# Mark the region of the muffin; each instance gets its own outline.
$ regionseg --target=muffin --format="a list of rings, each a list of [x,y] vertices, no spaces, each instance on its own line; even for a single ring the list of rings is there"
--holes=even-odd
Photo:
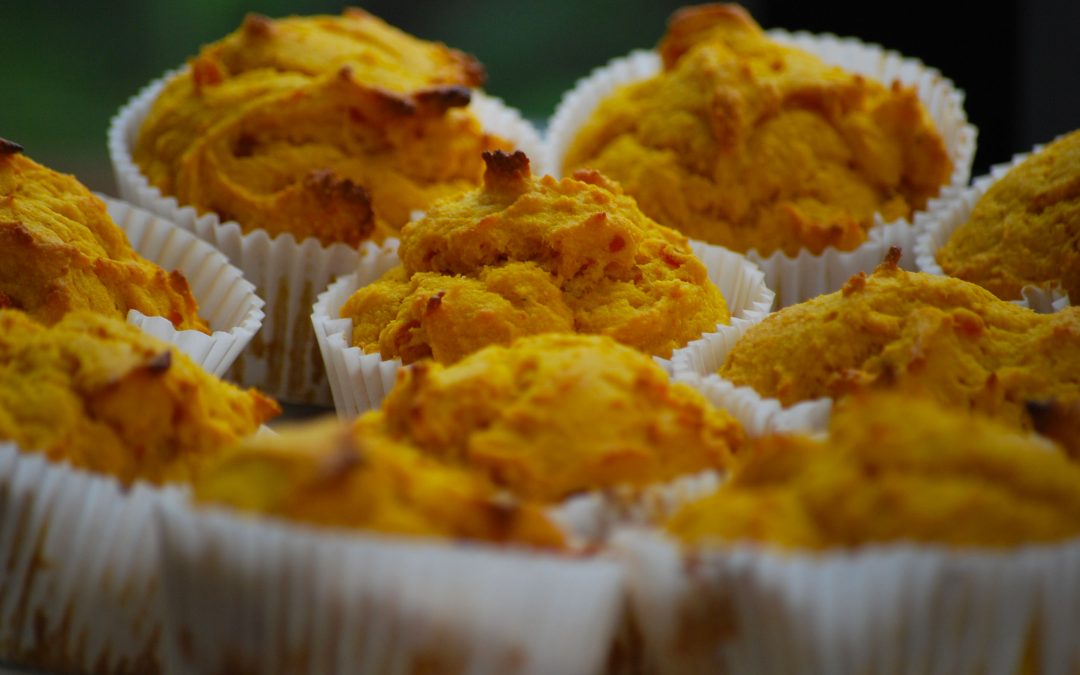
[[[406,364],[426,358],[450,364],[489,344],[507,344],[519,336],[549,332],[603,334],[655,356],[669,357],[674,349],[730,320],[724,300],[684,237],[649,220],[617,186],[595,172],[582,172],[569,179],[531,178],[528,158],[521,152],[484,154],[488,168],[483,189],[432,205],[425,216],[404,228],[398,253],[402,263],[377,282],[358,290],[341,309],[341,317],[353,319],[352,343],[368,353],[378,352],[385,359],[399,358]]]
[[[509,346],[487,347],[448,367],[426,360],[400,372],[399,381],[380,409],[360,417],[359,428],[387,435],[447,464],[469,467],[518,496],[542,502],[558,502],[583,491],[600,490],[622,484],[640,486],[669,481],[681,475],[725,467],[742,442],[742,430],[725,412],[710,408],[693,390],[669,383],[663,370],[643,355],[602,336],[547,334],[520,338]]]
[[[710,541],[755,542],[790,550],[818,550],[866,546],[878,542],[901,541],[935,543],[951,547],[1012,548],[1028,543],[1058,541],[1080,535],[1080,468],[1057,449],[1049,450],[1045,442],[989,419],[954,408],[942,408],[935,401],[893,393],[848,398],[834,412],[827,440],[780,436],[759,439],[715,494],[685,506],[666,525],[666,530],[685,544],[700,545]]]
[[[207,324],[198,316],[198,306],[184,275],[178,271],[168,272],[137,254],[122,231],[109,216],[106,205],[73,177],[61,174],[28,159],[17,144],[0,140],[0,242],[6,254],[0,269],[0,307],[21,309],[37,320],[51,325],[74,310],[89,310],[122,320],[134,309],[148,316],[164,316],[179,330],[199,330],[207,333]]]
[[[14,441],[19,447],[80,468],[113,476],[125,483],[141,480],[158,483],[190,480],[206,462],[280,412],[276,404],[255,390],[243,391],[206,373],[179,351],[114,318],[88,311],[72,311],[48,327],[20,310],[1,309],[0,322],[0,439]]]
[[[493,484],[474,473],[441,464],[385,434],[368,433],[362,425],[325,421],[281,430],[281,435],[252,438],[204,473],[195,484],[195,500],[306,523],[420,537],[518,543],[546,547],[561,547],[564,536],[534,505],[515,503],[501,496]]]
[[[110,129],[110,150],[122,195],[180,223],[223,251],[255,284],[269,305],[266,325],[231,375],[292,402],[329,404],[329,391],[307,318],[316,295],[335,276],[351,271],[363,260],[381,253],[377,245],[434,200],[478,185],[483,171],[483,150],[538,145],[537,133],[515,112],[478,92],[484,72],[475,60],[444,45],[416,39],[363,12],[349,9],[341,16],[294,17],[277,20],[251,15],[236,32],[202,49],[187,67],[150,87],[121,111]]]
[[[556,557],[536,548],[525,555],[516,544],[551,545],[550,521],[538,519],[538,507],[553,518],[557,506],[585,491],[607,494],[619,486],[650,487],[691,472],[723,470],[742,446],[742,432],[724,412],[709,408],[691,389],[669,383],[664,372],[646,356],[603,336],[546,334],[520,338],[509,346],[489,346],[447,367],[428,359],[398,372],[399,381],[382,410],[367,412],[343,432],[335,425],[253,442],[205,474],[195,490],[198,499],[279,516],[254,520],[213,508],[163,510],[168,648],[191,672],[257,672],[266,658],[285,659],[291,672],[355,672],[357,663],[399,663],[418,671],[448,672],[490,668],[500,672],[602,672],[622,610],[622,570],[589,547]],[[239,639],[240,615],[258,613],[253,641]],[[311,523],[374,530],[363,535],[310,527]],[[382,636],[400,632],[410,639],[390,642]],[[445,538],[474,540],[470,546],[452,545]],[[355,635],[361,641],[328,639],[327,635]],[[424,535],[407,540],[387,535]],[[492,494],[502,507],[491,511]]]
[[[236,220],[245,232],[262,230],[273,236],[288,232],[299,240],[311,236],[326,244],[341,242],[354,246],[377,233],[386,237],[408,221],[413,210],[425,208],[433,199],[477,185],[483,170],[480,152],[509,144],[486,133],[468,107],[472,89],[483,84],[484,70],[473,58],[440,44],[421,41],[360,10],[347,10],[342,16],[293,17],[276,21],[250,14],[239,30],[202,49],[187,70],[168,81],[142,125],[133,158],[153,186],[202,212],[215,212],[224,220]]]
[[[1067,591],[1078,579],[1075,562],[1080,551],[1080,469],[1044,442],[967,411],[945,408],[933,401],[894,393],[876,393],[840,403],[827,438],[769,437],[749,447],[715,495],[687,505],[665,525],[666,535],[624,531],[615,546],[627,569],[631,606],[643,637],[643,662],[660,673],[709,672],[728,667],[744,672],[834,673],[839,662],[858,672],[924,672],[940,666],[948,671],[1066,672],[1074,657],[1075,596]],[[765,644],[799,645],[797,649],[774,651],[760,649]]]
[[[1032,429],[1034,424],[1028,404],[1057,400],[1067,403],[1080,399],[1080,310],[1071,308],[1054,315],[1042,315],[1001,300],[981,287],[956,279],[898,269],[895,254],[871,274],[852,277],[842,290],[781,310],[750,329],[725,357],[718,375],[735,385],[751,387],[759,396],[777,399],[784,407],[822,397],[836,398],[865,389],[886,389],[923,393],[946,405],[979,411],[1017,428]]]
[[[965,184],[974,150],[975,129],[966,123],[960,93],[938,73],[918,62],[851,39],[763,30],[737,5],[704,5],[678,10],[670,20],[668,30],[654,52],[636,52],[592,73],[565,96],[549,125],[546,162],[551,172],[593,167],[621,184],[648,216],[691,237],[743,252],[762,266],[769,286],[777,290],[781,307],[836,289],[853,272],[870,270],[891,244],[910,251],[915,234],[910,221],[943,186]]]
[[[274,402],[255,391],[242,391],[205,372],[176,347],[158,340],[122,320],[87,310],[72,310],[50,326],[19,310],[0,308],[0,533],[0,556],[5,562],[5,581],[0,588],[0,652],[5,660],[51,672],[154,673],[162,671],[159,647],[163,620],[158,603],[161,583],[155,513],[162,504],[183,500],[183,491],[172,484],[189,482],[206,464],[280,411]]]
[[[1080,296],[1080,195],[1080,131],[1075,131],[1056,140],[1028,157],[995,180],[978,182],[971,190],[978,197],[963,221],[960,213],[954,230],[940,232],[946,239],[943,246],[932,252],[943,273],[980,285],[1004,300],[1020,300],[1024,287],[1059,288],[1073,298]],[[942,222],[939,227],[944,229],[953,225]]]

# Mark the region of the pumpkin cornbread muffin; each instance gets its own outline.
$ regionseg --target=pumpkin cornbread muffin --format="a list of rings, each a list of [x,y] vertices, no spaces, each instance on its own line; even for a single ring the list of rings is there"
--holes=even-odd
[[[825,63],[815,55],[771,40],[742,8],[735,5],[704,5],[676,11],[657,49],[663,68],[657,75],[621,86],[601,101],[576,131],[560,160],[563,172],[592,167],[619,182],[649,216],[692,237],[743,252],[754,251],[766,257],[779,250],[792,257],[804,249],[818,255],[830,246],[848,252],[863,243],[877,213],[886,221],[908,218],[949,182],[953,166],[944,142],[913,87],[878,82]]]
[[[1002,300],[979,286],[953,278],[903,271],[895,265],[900,252],[895,250],[869,277],[861,273],[851,278],[840,291],[783,309],[751,328],[729,353],[718,374],[736,385],[750,386],[762,396],[776,398],[785,406],[817,397],[836,397],[863,389],[894,389],[925,393],[941,403],[986,413],[1012,426],[1031,430],[1034,425],[1029,403],[1043,404],[1056,400],[1066,404],[1080,400],[1080,308],[1069,308],[1054,315],[1043,315]]]
[[[481,475],[445,465],[382,433],[368,433],[367,426],[326,421],[284,429],[280,435],[265,435],[247,440],[217,464],[207,470],[194,485],[198,501],[224,504],[244,510],[280,516],[292,520],[406,535],[516,542],[556,548],[562,544],[562,534],[535,506],[514,503]]]
[[[122,230],[111,220],[104,203],[73,177],[49,169],[24,156],[19,145],[0,139],[0,246],[5,256],[0,268],[0,308],[17,308],[44,323],[55,323],[71,310],[90,310],[123,320],[131,309],[168,319],[179,331],[191,329],[208,332],[207,324],[198,316],[198,308],[185,277],[178,271],[168,272],[135,253]]]
[[[353,319],[352,343],[366,352],[409,363],[427,358],[450,364],[486,345],[507,344],[519,336],[548,332],[601,334],[648,353],[668,358],[674,349],[730,320],[723,296],[709,279],[707,269],[693,254],[685,237],[650,220],[616,184],[589,170],[561,180],[531,177],[528,158],[521,153],[485,153],[487,169],[482,189],[433,204],[424,217],[403,229],[398,253],[402,263],[373,284],[359,289],[341,308],[341,317]]]
[[[206,373],[178,350],[119,320],[89,311],[72,311],[51,326],[43,325],[22,311],[0,308],[0,439],[15,441],[24,450],[44,453],[49,459],[66,461],[75,467],[112,475],[126,483],[140,479],[158,483],[189,480],[204,462],[244,436],[254,433],[260,425],[280,411],[274,402],[254,390],[243,391]]]
[[[1026,543],[1056,541],[1080,535],[1080,468],[1041,441],[978,415],[939,406],[933,401],[891,393],[847,398],[832,418],[828,439],[818,441],[800,437],[766,437],[747,450],[725,484],[713,495],[685,506],[666,524],[669,532],[690,545],[711,541],[758,541],[783,548],[822,549],[904,540],[939,543],[954,547],[1014,547]]]
[[[1080,298],[1080,131],[1074,131],[1038,151],[995,182],[975,204],[966,222],[954,230],[945,245],[935,253],[937,261],[946,274],[978,284],[1003,299],[1020,299],[1022,287],[1052,285],[1061,286],[1073,299]]]
[[[465,466],[523,498],[553,503],[580,492],[623,485],[642,486],[705,470],[724,468],[743,442],[742,429],[726,412],[709,407],[693,389],[669,382],[664,371],[645,355],[601,336],[548,334],[521,338],[508,347],[490,346],[448,367],[427,360],[403,371],[380,411],[366,413],[357,423],[361,433],[384,435],[452,465]]]
[[[406,224],[413,210],[426,208],[433,200],[477,185],[482,175],[481,151],[510,145],[485,133],[468,107],[472,89],[483,84],[483,68],[471,57],[442,45],[416,39],[359,10],[348,10],[341,16],[294,17],[276,20],[250,14],[238,31],[206,47],[161,92],[142,125],[132,156],[152,186],[201,212],[216,212],[223,221],[236,220],[246,232],[262,229],[272,236],[291,232],[298,240],[314,236],[325,245],[340,242],[354,246],[374,235],[380,238]]]

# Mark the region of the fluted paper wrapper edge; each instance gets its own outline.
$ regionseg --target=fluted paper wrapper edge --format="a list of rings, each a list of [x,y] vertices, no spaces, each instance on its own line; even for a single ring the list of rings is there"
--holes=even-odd
[[[169,507],[160,509],[165,608],[164,653],[169,674],[218,672],[271,674],[295,674],[452,672],[459,673],[598,673],[602,669],[622,607],[621,572],[611,561],[577,560],[479,546],[411,540],[335,530],[322,530],[235,515],[224,511]]]

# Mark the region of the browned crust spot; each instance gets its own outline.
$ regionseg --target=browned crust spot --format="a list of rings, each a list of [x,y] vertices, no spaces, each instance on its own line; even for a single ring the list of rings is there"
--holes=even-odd
[[[875,274],[880,273],[886,274],[896,272],[900,270],[899,263],[902,256],[902,249],[897,246],[891,246],[879,265],[875,269]]]
[[[0,137],[0,156],[12,155],[22,153],[25,148],[21,145],[12,141]]]
[[[509,153],[499,150],[492,152],[484,152],[483,157],[486,167],[484,181],[486,189],[521,191],[527,188],[531,173],[529,159],[525,153],[519,150]]]
[[[256,39],[262,39],[272,36],[275,32],[275,28],[274,21],[268,17],[259,13],[251,12],[246,15],[242,26],[245,37]]]
[[[681,8],[672,14],[668,21],[668,29],[658,48],[666,70],[672,67],[697,41],[699,35],[722,23],[733,23],[749,28],[757,28],[757,24],[746,10],[737,4],[708,4]]]
[[[441,306],[442,300],[446,293],[447,292],[441,290],[429,297],[425,307],[425,315],[429,315],[438,310]]]
[[[863,272],[859,272],[851,277],[844,285],[842,288],[842,294],[844,298],[854,293],[862,291],[865,287],[866,283],[866,274]]]
[[[155,374],[162,374],[168,371],[172,364],[172,354],[171,350],[166,350],[151,358],[146,365],[148,372]]]
[[[362,220],[373,224],[373,213],[371,209],[371,198],[368,192],[362,186],[355,183],[348,178],[340,177],[328,169],[318,169],[310,172],[305,179],[305,187],[310,190],[322,201],[327,202],[340,199],[361,210]]]
[[[414,98],[418,106],[422,111],[441,114],[450,109],[469,105],[471,98],[471,91],[468,87],[453,85],[451,86],[441,86],[424,89],[415,93]]]

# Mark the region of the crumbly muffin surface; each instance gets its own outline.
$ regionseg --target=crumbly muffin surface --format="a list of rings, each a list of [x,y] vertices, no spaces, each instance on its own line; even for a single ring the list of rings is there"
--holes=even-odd
[[[190,480],[204,463],[238,440],[255,432],[260,425],[280,411],[274,402],[254,390],[243,391],[206,373],[178,350],[147,335],[120,320],[87,311],[73,311],[51,326],[45,326],[18,310],[0,309],[0,439],[13,440],[24,450],[43,453],[51,459],[114,476],[126,483],[141,479],[157,483]]]
[[[345,425],[331,420],[282,429],[280,435],[265,435],[249,439],[209,469],[199,479],[194,489],[197,500],[310,523],[404,535],[523,543],[547,547],[560,547],[563,535],[546,519],[539,507],[504,497],[495,486],[478,474],[442,464],[364,423]]]
[[[666,375],[650,358],[604,337],[550,334],[521,338],[509,347],[490,346],[449,367],[425,361],[403,371],[397,385],[369,422],[430,456],[476,471],[521,497],[553,502],[583,491],[625,485],[642,486],[709,469],[723,469],[744,440],[741,428],[727,413],[710,407],[693,389],[669,382]]]
[[[224,220],[237,220],[246,232],[262,229],[272,236],[291,232],[296,238],[315,237],[325,244],[340,242],[352,245],[391,234],[407,222],[413,210],[425,208],[432,200],[476,186],[482,174],[481,152],[507,146],[507,142],[484,133],[467,107],[474,87],[482,85],[484,71],[473,58],[442,45],[416,39],[359,10],[348,10],[341,16],[295,17],[277,20],[251,15],[238,31],[204,48],[185,71],[173,78],[158,96],[139,133],[133,158],[153,186],[202,212],[215,212]]]
[[[342,308],[341,315],[353,319],[353,343],[366,351],[410,363],[427,357],[449,364],[488,344],[506,344],[520,336],[547,332],[603,334],[648,353],[666,357],[676,348],[730,320],[723,297],[709,279],[705,266],[693,255],[685,237],[648,219],[618,187],[593,171],[562,180],[531,177],[527,158],[522,154],[486,154],[485,188],[434,204],[423,218],[404,228],[399,253],[403,263],[374,284],[359,289]]]
[[[763,396],[779,398],[784,405],[819,397],[837,397],[863,389],[894,389],[926,394],[945,404],[977,410],[1024,429],[1035,427],[1029,406],[1056,400],[1067,402],[1080,400],[1080,307],[1045,316],[1002,300],[976,285],[951,278],[900,270],[896,265],[896,250],[871,276],[856,275],[840,291],[780,310],[749,330],[731,352],[718,373],[736,384],[751,386]]]
[[[966,411],[943,408],[933,401],[892,393],[848,398],[834,414],[828,439],[819,441],[798,437],[766,437],[750,447],[725,484],[713,495],[684,507],[667,525],[668,531],[688,544],[754,541],[794,550],[851,547],[883,542],[912,541],[959,547],[1010,547],[1032,542],[1049,542],[1080,535],[1080,467],[1040,440]]]
[[[1076,303],[1080,298],[1080,131],[1074,131],[1031,156],[991,186],[975,205],[967,222],[956,229],[936,257],[945,273],[978,284],[1004,299],[1020,299],[1023,286],[1060,285]]]
[[[620,182],[649,216],[690,236],[743,252],[753,249],[766,256],[778,250],[793,256],[803,248],[817,254],[829,246],[849,251],[863,242],[877,212],[887,221],[912,215],[948,181],[952,166],[944,143],[914,90],[897,84],[887,86],[822,62],[815,56],[771,40],[740,6],[705,5],[681,10],[674,15],[658,50],[664,64],[661,74],[618,89],[601,102],[573,139],[562,162],[564,172],[591,167]]]
[[[5,259],[0,266],[0,306],[23,310],[41,322],[54,323],[68,312],[84,309],[123,319],[131,308],[150,316],[164,316],[179,330],[207,330],[185,277],[178,271],[168,272],[134,252],[123,231],[110,219],[105,204],[74,178],[44,167],[23,155],[18,145],[0,140],[0,245]]]

